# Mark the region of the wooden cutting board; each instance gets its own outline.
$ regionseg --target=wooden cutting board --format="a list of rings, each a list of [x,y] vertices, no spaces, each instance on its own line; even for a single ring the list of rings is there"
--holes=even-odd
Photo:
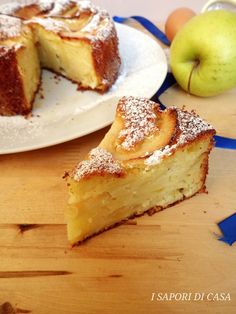
[[[66,185],[62,178],[64,171],[74,166],[90,149],[98,144],[108,129],[104,129],[88,136],[60,145],[31,152],[0,156],[0,184],[1,188],[0,203],[0,305],[0,313],[66,314],[115,313],[141,314],[150,313],[236,313],[236,255],[235,244],[231,247],[217,240],[220,233],[216,223],[236,211],[236,150],[214,149],[211,155],[209,176],[207,182],[209,194],[202,194],[150,217],[145,216],[108,231],[85,242],[78,247],[71,249],[66,238],[66,228],[63,214],[66,207],[67,196]],[[194,108],[214,124],[222,135],[236,137],[236,107],[233,100],[236,96],[236,90],[208,100],[192,97],[173,86],[161,98],[167,104],[186,105]],[[157,293],[167,293],[170,299],[170,293],[187,293],[190,300],[180,301],[156,300]],[[202,300],[194,301],[195,293],[201,293]],[[225,293],[227,300],[217,301],[221,293]]]

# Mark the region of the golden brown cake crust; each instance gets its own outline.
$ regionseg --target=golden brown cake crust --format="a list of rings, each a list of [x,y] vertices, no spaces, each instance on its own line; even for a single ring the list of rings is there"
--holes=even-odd
[[[118,39],[115,28],[113,27],[109,35],[110,36],[103,41],[99,39],[93,43],[93,56],[94,66],[103,83],[103,88],[100,90],[103,92],[107,91],[113,84],[116,80],[118,75],[121,62],[118,49]]]
[[[0,74],[1,72],[0,79],[0,115],[10,115],[19,114],[24,115],[29,113],[31,109],[27,107],[27,102],[24,94],[23,85],[19,71],[17,65],[16,50],[14,47],[10,48],[0,47]],[[24,49],[23,47],[18,49]]]

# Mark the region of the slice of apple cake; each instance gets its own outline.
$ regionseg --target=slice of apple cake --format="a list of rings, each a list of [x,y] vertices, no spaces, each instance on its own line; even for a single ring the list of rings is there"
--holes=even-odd
[[[68,231],[68,239],[73,245],[89,237],[105,230],[136,215],[140,215],[146,212],[153,213],[183,200],[205,190],[205,181],[208,170],[208,157],[214,143],[213,138],[215,131],[212,126],[205,122],[195,114],[172,107],[162,111],[158,104],[145,98],[123,97],[118,104],[114,123],[98,147],[92,150],[84,161],[80,162],[67,176],[70,197],[67,215]]]

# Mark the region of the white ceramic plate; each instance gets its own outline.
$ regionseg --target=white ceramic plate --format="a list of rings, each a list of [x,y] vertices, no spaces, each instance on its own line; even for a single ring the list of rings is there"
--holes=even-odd
[[[124,25],[116,24],[119,39],[122,64],[120,74],[116,83],[107,93],[103,95],[90,91],[78,91],[76,85],[63,78],[55,78],[55,75],[48,71],[43,71],[42,89],[44,97],[42,100],[39,93],[36,98],[33,111],[33,117],[26,119],[20,116],[12,117],[0,117],[0,154],[20,152],[42,148],[61,143],[77,138],[95,131],[108,125],[113,121],[116,106],[118,99],[122,96],[127,95],[147,97],[152,97],[161,85],[165,78],[167,71],[167,64],[165,55],[162,49],[156,42],[146,35],[130,27]]]

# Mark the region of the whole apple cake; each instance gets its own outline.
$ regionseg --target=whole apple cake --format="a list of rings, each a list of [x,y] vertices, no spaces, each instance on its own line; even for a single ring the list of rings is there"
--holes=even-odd
[[[146,212],[153,213],[158,211],[192,196],[199,192],[205,191],[205,182],[208,169],[208,157],[214,143],[213,136],[215,132],[214,128],[199,117],[194,113],[172,107],[162,111],[158,104],[145,98],[123,97],[118,103],[115,120],[107,134],[97,148],[91,150],[84,161],[80,162],[72,171],[66,174],[70,197],[67,218],[68,238],[71,244],[75,244],[84,240],[132,217],[144,214]]]
[[[68,0],[32,0],[21,4],[17,2],[13,2],[0,6],[0,115],[28,114],[31,110],[35,96],[40,84],[41,68],[46,68],[65,77],[78,84],[80,89],[90,89],[103,92],[109,89],[116,79],[118,75],[120,64],[117,35],[114,24],[108,13],[95,6],[88,1]]]

